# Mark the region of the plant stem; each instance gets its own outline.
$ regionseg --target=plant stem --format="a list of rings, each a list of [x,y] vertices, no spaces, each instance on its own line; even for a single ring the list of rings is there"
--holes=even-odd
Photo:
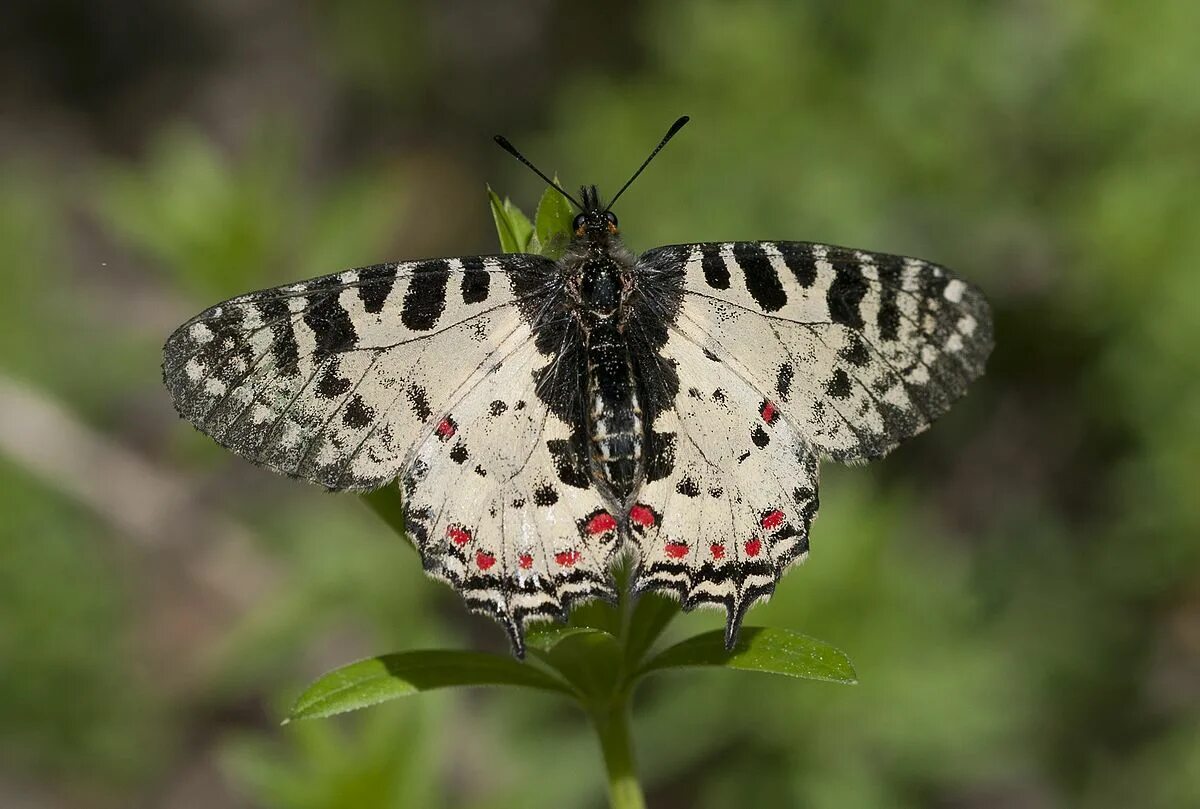
[[[626,689],[613,696],[613,701],[605,706],[597,706],[591,713],[592,722],[599,738],[606,767],[611,809],[645,809],[646,804],[636,772],[630,729],[630,695]]]

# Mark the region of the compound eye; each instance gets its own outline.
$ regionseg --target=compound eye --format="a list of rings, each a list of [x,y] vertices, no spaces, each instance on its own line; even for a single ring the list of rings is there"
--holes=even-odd
[[[610,224],[614,227],[618,226],[618,221],[616,216],[610,211],[604,213],[606,218]]]
[[[577,233],[581,232],[584,228],[585,224],[585,217],[583,214],[579,214],[574,218],[572,226],[573,230]]]

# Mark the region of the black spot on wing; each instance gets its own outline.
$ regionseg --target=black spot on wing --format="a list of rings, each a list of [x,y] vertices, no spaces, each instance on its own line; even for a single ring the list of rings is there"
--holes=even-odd
[[[827,293],[827,301],[832,321],[860,330],[863,325],[860,304],[868,289],[868,282],[864,277],[858,260],[852,256],[835,252],[835,248],[831,248],[828,258],[835,271],[835,277]]]
[[[757,447],[762,448],[766,447],[770,441],[770,437],[760,424],[755,427],[751,433],[751,438],[753,442]]]
[[[546,443],[560,481],[569,486],[581,489],[591,488],[591,481],[589,472],[586,435],[577,428],[569,439],[550,439]]]
[[[450,458],[456,463],[462,465],[469,457],[469,453],[466,447],[461,442],[452,448],[449,454]]]
[[[491,402],[489,408],[489,414],[494,417],[502,414],[507,411],[508,405],[503,401],[498,399]]]
[[[404,298],[401,316],[402,323],[408,328],[415,331],[427,331],[433,329],[445,308],[446,298],[446,289],[449,277],[449,264],[444,260],[435,260],[421,263],[414,271],[409,281],[409,286]]]
[[[429,419],[432,413],[425,388],[419,385],[414,384],[410,384],[406,391],[407,397],[414,412],[418,419],[423,422]]]
[[[276,297],[264,297],[254,303],[264,322],[270,323],[272,335],[271,350],[274,357],[276,371],[282,375],[293,376],[298,372],[298,344],[296,339],[292,317],[287,304],[283,299]]]
[[[334,398],[348,392],[352,386],[351,380],[338,375],[338,366],[335,360],[320,376],[316,389],[317,394],[323,398]]]
[[[341,289],[336,275],[312,283],[308,300],[308,308],[302,318],[313,332],[316,346],[315,355],[319,359],[353,348],[356,343],[357,335],[349,314],[338,300]]]
[[[686,475],[676,484],[676,491],[682,495],[691,498],[697,497],[700,493],[700,489],[696,482],[692,477]]]
[[[705,280],[709,287],[716,289],[728,289],[730,285],[730,275],[724,259],[720,253],[720,246],[716,244],[703,244],[701,248],[701,264]]]
[[[368,313],[377,314],[382,310],[394,286],[397,269],[396,265],[379,265],[359,271],[359,280],[358,295]]]
[[[789,363],[783,363],[780,367],[777,373],[776,388],[781,400],[786,402],[788,400],[792,383],[794,376],[794,367]]]
[[[535,489],[533,498],[535,505],[546,507],[554,505],[558,501],[559,497],[557,490],[550,483],[543,483]]]
[[[744,274],[747,288],[754,300],[764,311],[771,312],[777,311],[787,304],[787,296],[776,271],[761,244],[754,242],[740,242],[733,245],[733,256]]]
[[[793,274],[800,286],[806,288],[810,287],[815,283],[817,275],[816,265],[810,248],[806,245],[800,245],[792,243],[778,243],[777,246],[785,264]]]
[[[462,299],[465,304],[471,304],[483,302],[487,299],[489,292],[490,278],[491,274],[483,270],[484,263],[482,257],[466,257],[461,260],[464,272],[461,284],[461,291]]]
[[[870,352],[861,337],[856,333],[851,334],[846,346],[840,350],[838,356],[847,362],[857,367],[862,367],[868,364],[870,360]]]
[[[374,409],[367,406],[360,394],[355,394],[347,404],[343,413],[343,424],[356,429],[362,429],[369,425],[374,416]]]
[[[845,370],[838,368],[825,386],[826,393],[832,397],[841,400],[848,398],[850,394],[852,385],[849,377]]]
[[[676,452],[676,435],[672,432],[659,432],[651,430],[647,434],[645,453],[645,472],[647,482],[653,482],[667,477],[674,471]]]

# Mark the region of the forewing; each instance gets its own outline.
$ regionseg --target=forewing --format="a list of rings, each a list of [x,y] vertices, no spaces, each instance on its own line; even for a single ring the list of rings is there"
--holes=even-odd
[[[784,418],[763,393],[694,338],[674,328],[661,352],[664,360],[676,369],[681,386],[672,406],[659,414],[654,429],[668,438],[671,460],[659,478],[647,480],[629,514],[631,536],[638,549],[637,587],[675,593],[687,608],[705,604],[721,606],[727,610],[727,644],[732,645],[745,612],[756,600],[769,596],[786,568],[808,554],[808,529],[817,508],[818,459],[794,424]]]
[[[372,489],[397,476],[408,449],[507,337],[530,319],[520,307],[555,283],[555,263],[537,256],[517,254],[376,265],[240,296],[208,309],[173,333],[164,347],[164,379],[179,413],[226,448],[271,469],[337,489]]]
[[[537,393],[537,380],[549,378],[544,369],[558,355],[540,353],[530,331],[522,325],[502,344],[467,391],[450,405],[437,424],[417,446],[401,477],[406,507],[406,527],[430,575],[448,582],[473,609],[493,616],[506,628],[517,655],[523,654],[523,627],[529,619],[564,618],[572,602],[593,598],[616,598],[609,565],[619,544],[618,519],[604,507],[587,471],[587,438],[553,413],[546,390]]]
[[[638,265],[652,287],[682,277],[683,293],[676,326],[709,345],[709,350],[771,399],[813,448],[834,460],[851,461],[881,457],[903,440],[927,428],[982,372],[993,342],[990,309],[979,290],[940,266],[921,260],[826,245],[797,242],[742,242],[668,246],[643,254]]]

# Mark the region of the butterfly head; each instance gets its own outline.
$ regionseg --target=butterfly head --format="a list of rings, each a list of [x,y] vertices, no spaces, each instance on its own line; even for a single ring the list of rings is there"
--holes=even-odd
[[[617,217],[600,203],[596,186],[586,186],[581,189],[581,195],[583,202],[581,211],[573,220],[572,228],[576,239],[603,244],[619,233]]]

